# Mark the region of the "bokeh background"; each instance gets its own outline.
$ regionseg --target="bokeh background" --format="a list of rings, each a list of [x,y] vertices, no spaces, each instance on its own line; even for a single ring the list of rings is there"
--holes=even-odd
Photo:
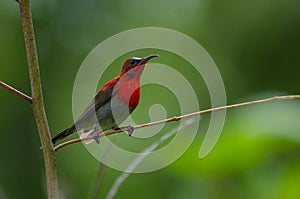
[[[33,14],[46,110],[52,135],[62,130],[72,123],[72,89],[77,70],[86,56],[98,43],[115,34],[132,28],[152,26],[174,29],[188,35],[200,43],[207,50],[218,66],[225,84],[229,104],[277,95],[299,94],[300,74],[300,0],[265,0],[243,1],[236,0],[224,1],[211,0],[163,1],[140,1],[136,0],[126,1],[82,1],[78,0],[52,1],[32,0]],[[121,188],[116,198],[170,198],[174,199],[189,198],[232,199],[244,198],[271,199],[281,198],[296,199],[300,198],[300,100],[290,100],[250,106],[228,111],[224,130],[214,150],[204,159],[198,159],[199,147],[203,140],[209,119],[209,114],[204,115],[197,137],[186,153],[171,165],[161,170],[144,174],[132,174]],[[0,87],[0,125],[1,129],[0,154],[0,198],[46,198],[45,179],[43,161],[38,134],[30,105],[22,99]],[[0,80],[10,84],[30,95],[29,79],[18,5],[14,0],[0,1]],[[57,167],[62,196],[66,198],[88,198],[99,168],[99,162],[91,156],[81,144],[75,144],[57,152]],[[189,70],[189,64],[174,55],[160,51],[161,57],[159,62],[173,67],[186,75],[195,89],[200,105],[199,109],[209,108],[210,103],[205,84],[200,76],[193,76],[193,71]],[[142,90],[142,103],[134,115],[137,123],[149,122],[148,109],[153,103],[165,104],[168,116],[178,114],[178,106],[167,106],[171,94],[162,90],[159,100],[155,94],[159,88],[149,86]],[[147,51],[134,52],[121,56],[116,60],[99,81],[99,86],[118,74],[123,59],[130,55],[142,56],[156,51],[151,49]],[[98,199],[104,197],[120,172],[106,167]],[[170,128],[176,127],[176,122],[166,126]],[[130,145],[134,147],[135,143],[131,140]]]

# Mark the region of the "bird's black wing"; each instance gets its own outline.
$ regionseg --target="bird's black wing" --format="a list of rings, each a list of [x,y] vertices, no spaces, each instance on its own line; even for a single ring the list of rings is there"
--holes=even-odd
[[[112,97],[118,92],[119,88],[119,84],[118,83],[119,79],[117,76],[116,78],[105,84],[96,95],[92,101],[91,101],[87,107],[79,117],[77,121],[70,127],[61,132],[52,138],[52,142],[54,143],[72,134],[77,131],[76,129],[76,125],[74,124],[84,123],[85,120],[92,115],[95,114],[95,110],[97,110],[106,103],[111,100]]]
[[[115,81],[111,81],[109,85],[110,86],[105,85],[103,86],[93,99],[89,104],[87,107],[79,117],[75,123],[78,124],[84,121],[85,120],[93,114],[95,114],[96,110],[97,110],[107,102],[110,101],[113,96],[118,92],[119,88],[118,79],[115,79]]]

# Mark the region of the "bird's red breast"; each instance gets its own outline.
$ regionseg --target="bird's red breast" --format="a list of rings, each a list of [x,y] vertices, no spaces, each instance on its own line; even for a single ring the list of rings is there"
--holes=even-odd
[[[152,54],[147,56],[143,58],[133,57],[126,60],[123,64],[122,69],[120,75],[111,80],[104,85],[98,92],[92,101],[83,112],[72,126],[66,129],[51,139],[53,143],[68,136],[77,131],[82,131],[84,132],[89,130],[95,128],[95,125],[100,124],[103,130],[112,129],[116,128],[120,123],[124,121],[137,106],[139,102],[140,96],[140,78],[143,71],[146,63],[151,59],[160,56],[156,54]],[[79,136],[83,139],[91,134],[83,133]],[[95,119],[95,111],[98,122]],[[111,109],[115,108],[115,110]]]
[[[146,65],[140,65],[125,73],[120,75],[119,86],[120,86],[119,90],[116,95],[117,98],[124,103],[128,103],[128,105],[130,109],[134,109],[138,105],[140,97],[140,78],[145,66]]]

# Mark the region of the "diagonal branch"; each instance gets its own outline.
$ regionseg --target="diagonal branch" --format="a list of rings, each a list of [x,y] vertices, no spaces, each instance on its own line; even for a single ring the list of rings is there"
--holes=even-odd
[[[95,182],[94,182],[90,192],[89,199],[97,199],[100,191],[101,191],[103,181],[104,173],[105,169],[107,168],[106,165],[101,162],[100,163],[100,164],[97,175],[96,174]],[[109,153],[112,147],[112,145],[109,145],[105,147],[103,153],[104,154],[103,158],[105,159],[109,158],[110,153]],[[116,140],[117,137],[116,137],[111,140]]]
[[[128,166],[122,174],[117,178],[112,186],[109,191],[105,199],[113,199],[116,195],[119,189],[124,182],[139,164],[152,152],[164,142],[179,131],[183,129],[197,121],[198,119],[194,118],[190,118],[190,119],[184,121],[181,126],[178,126],[174,128],[173,129],[162,136],[155,142],[153,143],[142,151],[137,156]]]
[[[7,84],[1,81],[0,82],[0,86],[1,86],[16,94],[21,97],[28,101],[30,103],[32,103],[32,98],[18,90]]]
[[[133,126],[133,129],[137,129],[156,125],[169,122],[176,121],[187,118],[202,114],[209,113],[215,111],[216,111],[235,108],[244,106],[249,105],[262,103],[271,101],[280,100],[296,99],[300,99],[300,95],[290,95],[286,96],[276,96],[264,99],[240,103],[231,105],[223,106],[218,107],[204,110],[191,113],[179,116],[176,116],[169,118],[161,120],[143,124]],[[74,143],[81,142],[81,141],[94,139],[94,136],[90,136],[83,139],[80,139],[80,138],[67,141],[58,145],[54,148],[55,150],[56,151],[61,148]],[[119,133],[130,130],[126,127],[121,129],[112,131],[106,132],[101,133],[99,137],[101,137]]]

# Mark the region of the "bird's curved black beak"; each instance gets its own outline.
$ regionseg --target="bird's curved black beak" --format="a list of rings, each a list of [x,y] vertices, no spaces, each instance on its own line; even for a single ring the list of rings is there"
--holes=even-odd
[[[151,59],[156,57],[160,57],[159,56],[158,54],[152,54],[147,56],[143,58],[142,57],[141,64],[145,64],[146,63]]]

